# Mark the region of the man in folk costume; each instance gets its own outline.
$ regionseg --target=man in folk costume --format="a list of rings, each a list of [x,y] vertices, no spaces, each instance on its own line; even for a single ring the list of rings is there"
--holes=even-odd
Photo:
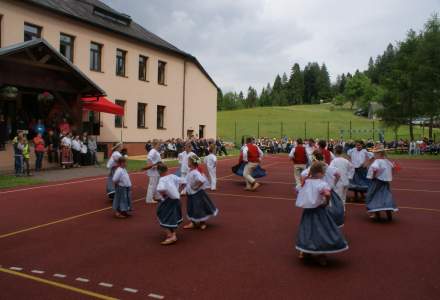
[[[297,189],[301,187],[301,174],[306,167],[308,159],[306,151],[306,149],[304,146],[303,141],[300,137],[297,141],[296,146],[292,148],[291,152],[289,154],[289,158],[293,161],[294,165],[294,175]]]
[[[246,164],[244,169],[243,176],[246,182],[246,190],[251,191],[255,191],[260,185],[252,176],[252,174],[259,165],[264,154],[259,147],[255,145],[255,142],[253,138],[246,138],[246,144],[243,148],[242,153],[243,151],[243,160]]]
[[[147,159],[147,165],[142,169],[147,171],[148,181],[148,185],[146,199],[146,204],[153,204],[157,203],[156,199],[160,199],[160,195],[157,192],[157,186],[159,182],[160,177],[159,173],[157,169],[158,164],[162,162],[160,152],[159,152],[161,145],[160,141],[155,139],[152,143],[152,149],[148,152]]]

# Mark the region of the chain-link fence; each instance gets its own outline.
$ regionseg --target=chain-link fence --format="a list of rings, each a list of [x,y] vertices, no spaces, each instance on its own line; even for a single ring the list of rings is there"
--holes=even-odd
[[[312,122],[306,121],[302,122],[294,121],[271,121],[243,122],[237,121],[226,124],[222,124],[218,129],[218,135],[226,141],[234,142],[236,144],[240,144],[243,138],[247,136],[251,136],[259,138],[283,138],[285,137],[294,139],[299,138],[315,138],[328,140],[333,139],[353,140],[358,139],[368,140],[371,139],[376,141],[381,140],[392,141],[390,140],[410,139],[409,126],[402,126],[396,131],[391,128],[385,127],[381,121],[371,121],[359,123],[354,121],[348,121],[342,120],[340,121],[326,121]],[[428,137],[429,132],[428,127],[422,126],[414,126],[414,138],[419,139],[423,137]],[[434,128],[432,137],[436,141],[440,139],[440,128]]]

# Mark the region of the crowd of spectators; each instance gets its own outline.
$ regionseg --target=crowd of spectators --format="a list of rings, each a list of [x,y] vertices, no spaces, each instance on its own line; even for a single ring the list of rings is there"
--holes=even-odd
[[[221,138],[213,139],[209,139],[192,137],[186,140],[182,139],[174,139],[174,138],[161,142],[160,152],[163,158],[177,158],[179,153],[184,152],[184,147],[187,142],[190,142],[192,146],[192,151],[200,157],[203,157],[209,155],[209,145],[214,144],[216,145],[216,155],[228,155],[225,143]],[[152,141],[147,141],[145,148],[148,153],[152,147]]]
[[[17,135],[13,138],[12,143],[14,151],[15,176],[31,175],[30,171],[31,145],[34,151],[35,163],[34,170],[39,173],[43,168],[43,162],[46,157],[48,162],[58,164],[64,168],[77,167],[98,164],[96,157],[97,149],[97,144],[96,137],[85,132],[80,134],[74,133],[72,127],[66,118],[62,118],[57,125],[46,126],[43,120],[38,120],[26,129],[17,130]]]

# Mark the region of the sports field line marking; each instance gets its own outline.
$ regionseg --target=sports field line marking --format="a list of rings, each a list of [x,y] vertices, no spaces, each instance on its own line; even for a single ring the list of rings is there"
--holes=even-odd
[[[112,205],[104,208],[92,211],[77,215],[65,218],[47,223],[23,229],[8,233],[0,235],[0,239],[6,238],[12,236],[22,233],[42,228],[72,220],[91,215],[95,214],[112,209]],[[140,198],[133,201],[131,202],[136,203],[145,199],[146,198]]]
[[[15,271],[21,271],[24,269],[20,267],[11,267],[8,269]]]
[[[418,192],[435,193],[440,193],[440,190],[434,190],[418,189],[408,189],[396,188],[392,188],[392,190],[401,191]]]
[[[64,278],[68,277],[64,274],[56,273],[52,275],[54,276],[52,277],[60,278]]]
[[[280,197],[260,196],[256,195],[248,195],[234,194],[224,193],[212,192],[207,193],[210,195],[227,196],[229,196],[245,198],[257,198],[268,199],[287,200],[291,201],[296,199],[294,197],[290,198]]]
[[[8,194],[10,193],[26,191],[38,189],[48,188],[62,186],[80,183],[95,181],[105,179],[108,177],[106,176],[101,176],[99,177],[81,180],[77,180],[60,183],[56,183],[44,185],[30,187],[26,188],[16,189],[4,191],[0,191],[0,195],[4,194]],[[145,171],[137,171],[135,172],[131,172],[128,174],[133,175],[140,175],[145,174]],[[221,159],[217,160],[220,162],[223,162],[236,159],[236,156],[235,158]],[[169,168],[171,170],[179,168],[176,166],[177,167],[173,167]]]
[[[164,299],[165,297],[161,295],[153,293],[150,293],[148,296],[148,297],[156,299]]]
[[[221,196],[228,196],[246,198],[256,198],[271,199],[284,200],[289,201],[296,200],[295,196],[291,198],[280,197],[260,196],[233,194],[224,193],[210,192],[209,194]],[[422,211],[426,211],[440,213],[440,209],[435,209],[419,207],[398,206],[399,209],[405,209]],[[365,206],[365,204],[361,203],[346,203],[346,205],[355,206]]]
[[[81,282],[88,283],[90,280],[86,278],[79,277],[74,280]]]
[[[99,285],[105,287],[109,288],[113,287],[113,284],[104,282],[100,282]]]
[[[32,270],[31,273],[38,274],[43,274],[46,272],[39,270]]]
[[[15,276],[24,278],[35,281],[40,283],[75,292],[79,294],[86,295],[97,299],[110,300],[117,300],[117,298],[115,298],[94,292],[78,288],[65,284],[41,278],[23,273],[18,272],[2,268],[0,268],[0,272]]]
[[[399,191],[421,192],[434,193],[440,193],[440,190],[435,190],[417,189],[408,189],[396,188],[392,188],[392,190]],[[260,183],[267,184],[273,184],[292,185],[293,187],[294,183],[277,181],[276,181],[259,181]],[[230,179],[220,178],[217,180],[226,181],[231,181],[240,183],[241,181],[234,179]]]
[[[123,288],[123,291],[131,293],[136,293],[139,291],[137,289],[129,288]]]

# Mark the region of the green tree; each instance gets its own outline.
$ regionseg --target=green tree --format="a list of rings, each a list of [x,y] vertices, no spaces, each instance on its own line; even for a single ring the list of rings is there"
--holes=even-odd
[[[218,89],[217,94],[217,110],[220,111],[224,109],[223,98],[223,93],[221,89]]]
[[[246,105],[247,108],[251,108],[256,107],[258,99],[258,95],[256,90],[252,87],[250,86],[248,89],[248,91],[247,96],[245,101]]]
[[[440,32],[440,21],[438,15],[434,14],[427,22],[420,38],[420,44],[417,55],[417,59],[419,67],[418,74],[418,79],[420,83],[420,106],[423,115],[427,116],[430,120],[429,125],[429,138],[432,139],[433,135],[433,125],[435,118],[440,115]]]
[[[325,64],[322,64],[319,75],[317,80],[318,96],[319,100],[327,100],[331,98],[331,86],[330,77],[327,68]]]
[[[289,81],[289,104],[301,104],[303,103],[304,95],[304,80],[303,73],[298,63],[295,63],[291,70],[291,73]]]
[[[358,71],[352,78],[348,80],[345,89],[344,95],[346,99],[351,105],[350,109],[353,109],[355,102],[361,107],[366,108],[365,106],[368,106],[368,97],[369,93],[371,94],[372,85],[370,79],[364,74]]]

